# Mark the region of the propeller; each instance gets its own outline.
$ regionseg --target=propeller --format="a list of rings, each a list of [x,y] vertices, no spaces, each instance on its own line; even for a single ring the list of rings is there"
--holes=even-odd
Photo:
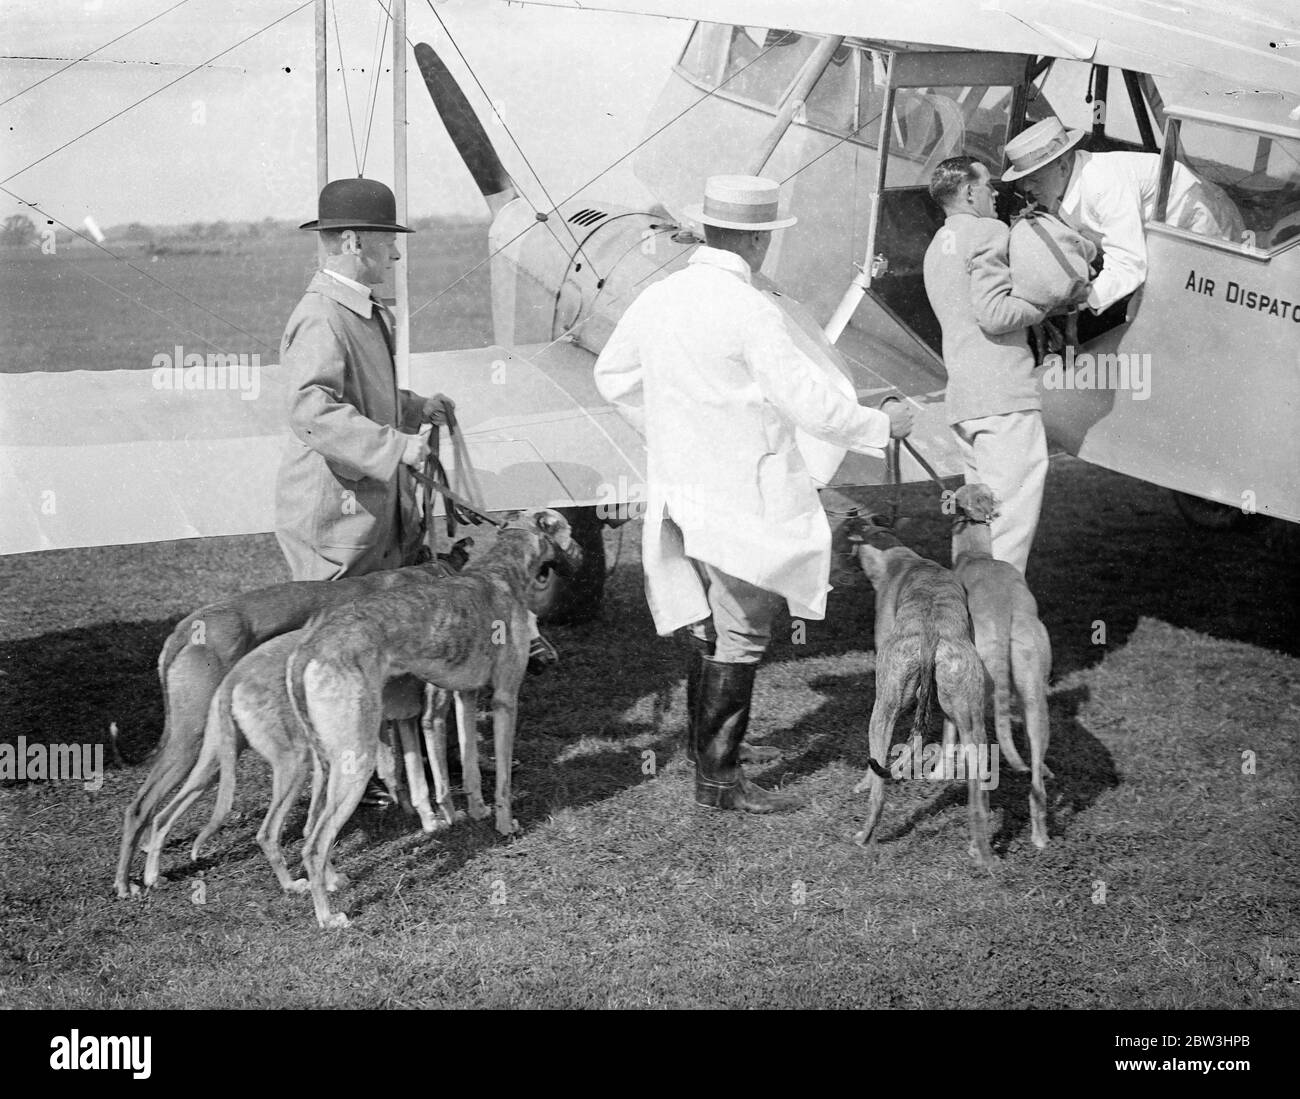
[[[426,43],[419,43],[414,46],[415,57],[431,99],[463,160],[493,213],[516,196],[516,191],[483,126],[457,82],[431,46]]]

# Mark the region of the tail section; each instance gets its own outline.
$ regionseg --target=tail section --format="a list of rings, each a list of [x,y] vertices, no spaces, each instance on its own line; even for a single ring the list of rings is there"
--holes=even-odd
[[[235,771],[238,754],[238,734],[232,712],[232,688],[224,682],[213,698],[209,711],[208,722],[205,732],[205,743],[216,744],[216,753],[219,770],[219,782],[215,807],[209,822],[197,836],[192,847],[191,859],[197,862],[204,844],[221,826],[232,809],[235,791]]]

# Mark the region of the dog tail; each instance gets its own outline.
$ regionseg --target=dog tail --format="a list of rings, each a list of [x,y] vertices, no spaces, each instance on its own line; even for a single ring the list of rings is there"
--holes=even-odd
[[[192,862],[198,860],[204,844],[223,824],[233,805],[235,790],[235,771],[238,752],[238,732],[235,727],[231,704],[233,690],[226,680],[214,695],[209,710],[205,732],[205,744],[216,743],[219,772],[219,781],[216,801],[210,821],[195,838],[191,853]]]
[[[993,685],[994,720],[996,739],[1003,755],[1014,770],[1021,772],[1028,770],[1014,743],[1011,725],[1011,675],[1010,648],[1013,643],[1012,638],[1003,634],[1003,627],[1010,624],[1008,620],[1000,618],[993,624],[996,644],[992,655],[992,666],[988,669]]]
[[[163,730],[158,741],[141,762],[153,763],[173,735],[173,711],[168,685],[168,674],[177,656],[188,643],[192,615],[177,624],[164,643],[158,658],[158,674],[164,712]]]
[[[286,663],[286,691],[291,707],[302,733],[315,752],[318,747],[318,736],[309,716],[303,674],[309,657],[303,651],[305,647],[301,642],[290,655]]]
[[[928,621],[925,627],[925,635],[921,655],[921,663],[916,693],[917,704],[914,713],[912,727],[912,740],[915,745],[923,741],[929,727],[935,692],[935,653],[939,638]]]

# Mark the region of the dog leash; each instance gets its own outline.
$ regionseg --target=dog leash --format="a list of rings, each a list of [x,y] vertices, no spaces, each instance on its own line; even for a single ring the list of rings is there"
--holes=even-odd
[[[449,478],[439,456],[440,442],[438,425],[434,425],[430,434],[430,452],[424,472],[406,466],[408,472],[423,490],[424,509],[422,542],[427,538],[432,525],[432,510],[435,494],[444,497],[448,536],[454,538],[457,523],[477,525],[485,522],[501,530],[507,525],[506,521],[494,519],[481,510],[481,506],[472,502],[452,489],[448,483]],[[467,480],[471,491],[481,498],[481,492],[469,461],[466,447],[454,416],[449,418],[448,426],[456,456],[456,467],[463,480]]]

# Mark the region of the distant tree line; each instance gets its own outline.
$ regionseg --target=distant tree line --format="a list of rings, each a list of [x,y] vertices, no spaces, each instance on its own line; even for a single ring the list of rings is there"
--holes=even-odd
[[[257,221],[233,221],[194,222],[187,225],[154,226],[138,222],[104,228],[105,243],[135,246],[152,254],[221,251],[247,243],[278,238],[298,232],[299,221],[267,217]],[[38,243],[39,231],[37,223],[27,214],[13,214],[0,223],[0,247],[24,247]],[[477,218],[423,216],[409,219],[410,226],[417,230],[427,230],[454,224],[465,224],[482,220]],[[56,245],[62,246],[91,236],[83,227],[76,227],[75,233],[58,226],[56,230]]]

